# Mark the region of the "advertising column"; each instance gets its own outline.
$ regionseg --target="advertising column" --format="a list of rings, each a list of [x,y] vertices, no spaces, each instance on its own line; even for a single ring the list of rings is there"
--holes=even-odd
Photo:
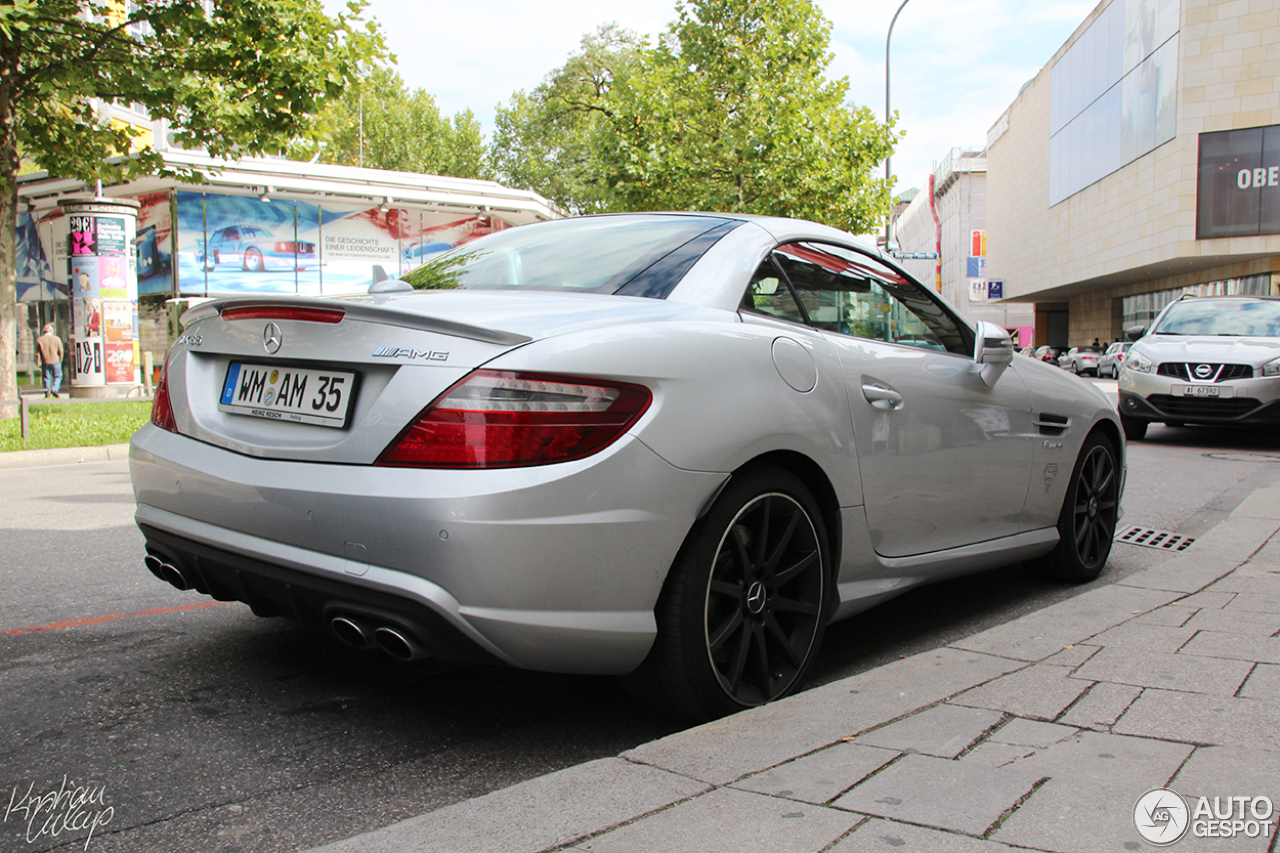
[[[139,204],[131,199],[60,200],[68,228],[67,239],[71,302],[71,388],[86,390],[74,396],[116,396],[107,388],[137,385],[137,271],[134,242]]]

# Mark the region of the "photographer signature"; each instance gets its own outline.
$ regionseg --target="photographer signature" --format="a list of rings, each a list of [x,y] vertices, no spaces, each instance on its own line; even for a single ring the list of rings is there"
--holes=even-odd
[[[14,786],[4,817],[4,823],[8,823],[11,816],[26,824],[26,842],[33,843],[43,838],[55,839],[64,834],[88,830],[85,845],[86,850],[95,831],[110,824],[114,816],[114,807],[105,804],[105,784],[91,784],[79,785],[64,774],[61,784],[55,789],[39,794],[34,792],[34,783],[30,783],[26,792],[19,797],[20,786]]]

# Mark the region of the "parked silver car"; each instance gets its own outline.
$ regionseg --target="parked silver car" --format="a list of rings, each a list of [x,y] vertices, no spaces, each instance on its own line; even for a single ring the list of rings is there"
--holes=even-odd
[[[173,585],[247,603],[257,615],[288,615],[360,648],[379,648],[405,660],[431,655],[562,672],[628,675],[635,689],[690,719],[708,719],[795,691],[817,652],[825,626],[922,583],[1029,559],[1073,583],[1094,579],[1107,561],[1123,489],[1124,442],[1111,400],[1049,365],[1014,357],[1008,332],[987,322],[974,326],[867,241],[810,222],[714,214],[633,214],[562,220],[505,230],[460,247],[365,295],[336,300],[247,295],[204,303],[186,314],[148,424],[131,441],[131,469],[148,568]]]
[[[1098,360],[1098,377],[1117,378],[1127,352],[1133,343],[1116,341],[1109,345]]]
[[[1087,345],[1072,347],[1058,359],[1059,366],[1074,374],[1091,373],[1098,376],[1099,368],[1099,360],[1103,352],[1102,346]]]
[[[1159,421],[1172,426],[1195,424],[1276,426],[1280,421],[1280,298],[1257,296],[1185,297],[1166,306],[1149,328],[1131,328],[1127,334],[1138,339],[1127,354],[1118,381],[1119,409],[1126,436],[1134,440],[1143,439],[1150,423]]]

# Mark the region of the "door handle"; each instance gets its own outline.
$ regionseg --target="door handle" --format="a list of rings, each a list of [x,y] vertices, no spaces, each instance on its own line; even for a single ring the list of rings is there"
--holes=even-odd
[[[901,408],[903,404],[903,398],[900,393],[888,387],[877,383],[878,384],[862,384],[863,395],[875,408],[885,410],[893,410]]]

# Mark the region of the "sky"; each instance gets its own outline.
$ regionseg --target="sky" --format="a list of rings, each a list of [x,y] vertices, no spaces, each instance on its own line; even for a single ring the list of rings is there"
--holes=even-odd
[[[990,127],[1096,6],[1098,0],[908,0],[893,27],[890,61],[890,104],[907,134],[890,160],[897,191],[925,185],[934,166],[956,147],[982,148]],[[629,0],[625,3],[595,0],[485,0],[469,3],[428,0],[371,0],[365,14],[379,20],[406,85],[430,93],[445,116],[472,109],[489,139],[495,108],[518,90],[530,91],[577,50],[582,37],[606,23],[616,23],[653,41],[676,17],[675,0]],[[900,0],[819,0],[819,7],[832,25],[829,79],[848,78],[852,103],[871,108],[880,120],[885,116],[885,39]],[[324,0],[331,14],[343,6],[342,0]]]

